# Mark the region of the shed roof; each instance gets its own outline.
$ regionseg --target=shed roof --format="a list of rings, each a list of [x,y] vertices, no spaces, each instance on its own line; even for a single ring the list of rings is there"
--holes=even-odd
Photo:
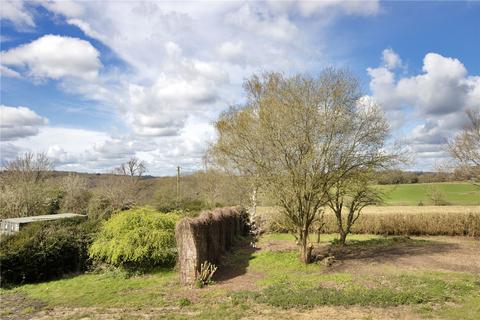
[[[61,213],[63,214],[42,215],[36,216],[32,216],[16,218],[12,218],[2,219],[2,221],[7,221],[13,223],[26,223],[42,221],[56,220],[61,219],[79,217],[86,217],[86,215],[77,214],[73,213]]]

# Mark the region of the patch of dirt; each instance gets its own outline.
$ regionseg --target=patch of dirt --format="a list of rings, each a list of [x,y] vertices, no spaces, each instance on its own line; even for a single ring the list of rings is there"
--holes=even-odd
[[[17,294],[7,294],[9,293],[0,295],[0,302],[1,306],[0,311],[0,315],[1,319],[10,320],[20,320],[33,319],[32,316],[39,312],[45,307],[45,303],[41,301],[28,298],[23,295]]]
[[[260,251],[270,251],[283,252],[288,251],[297,250],[298,248],[294,241],[282,240],[271,240],[267,241],[263,241],[259,243],[259,247]]]
[[[480,274],[480,241],[471,238],[451,237],[416,237],[412,240],[427,240],[423,243],[419,243],[411,241],[396,243],[390,246],[382,247],[366,247],[366,248],[351,246],[332,248],[331,252],[337,260],[330,269],[331,272],[348,272],[361,274],[366,273],[370,274],[376,269],[383,267],[393,267],[397,269],[415,270],[422,269],[427,269],[437,271],[445,271],[468,272],[476,274]]]
[[[109,320],[132,319],[146,319],[144,320],[156,319],[160,316],[164,316],[164,319],[168,319],[170,315],[175,314],[175,316],[181,315],[190,318],[194,318],[197,313],[184,311],[179,307],[159,308],[141,309],[141,310],[121,308],[63,308],[57,307],[48,310],[42,311],[36,314],[30,319],[38,320],[61,319],[97,320],[95,319]]]
[[[316,319],[339,319],[346,320],[369,319],[396,320],[409,320],[420,319],[422,318],[415,314],[407,307],[381,308],[373,308],[353,306],[352,307],[324,306],[308,310],[282,310],[281,313],[277,310],[273,309],[265,309],[259,310],[257,314],[253,316],[248,316],[244,319],[270,319],[274,320],[281,319],[299,319],[303,320]]]

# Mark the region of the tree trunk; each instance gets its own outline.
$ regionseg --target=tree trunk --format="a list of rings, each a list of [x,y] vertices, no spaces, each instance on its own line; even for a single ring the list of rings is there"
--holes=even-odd
[[[312,255],[313,245],[308,243],[308,230],[309,229],[300,231],[300,261],[306,264],[310,263],[312,259]]]
[[[342,246],[344,246],[346,242],[347,233],[342,229],[339,230],[340,237],[339,241]]]

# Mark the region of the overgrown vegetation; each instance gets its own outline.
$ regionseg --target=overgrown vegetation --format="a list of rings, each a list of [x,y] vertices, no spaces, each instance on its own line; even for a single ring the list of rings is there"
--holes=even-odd
[[[83,272],[89,267],[88,248],[92,242],[97,228],[96,221],[87,221],[79,220],[60,221],[45,223],[36,223],[26,226],[21,232],[8,236],[2,236],[0,243],[1,285],[17,284],[49,280],[65,274]]]
[[[6,163],[4,172],[0,175],[0,190],[1,194],[0,201],[0,218],[25,216],[57,213],[60,206],[61,196],[60,190],[54,186],[47,184],[47,176],[54,166],[45,154],[39,154],[27,153],[22,156],[12,161]]]
[[[434,235],[467,236],[475,237],[480,235],[480,207],[476,206],[468,207],[432,207],[428,206],[416,207],[370,207],[365,209],[356,222],[351,228],[351,233],[364,234],[395,235]],[[277,232],[289,232],[289,230],[282,225],[283,217],[278,208],[272,207],[260,207],[257,211],[263,222],[262,227],[264,231]],[[338,221],[332,212],[327,211],[323,219],[324,224],[322,229],[324,233],[338,233]],[[344,223],[349,223],[345,220],[349,217],[344,217]]]
[[[180,215],[173,213],[165,213],[159,212],[149,207],[140,207],[118,213],[103,224],[96,238],[89,251],[90,257],[96,260],[110,264],[114,266],[121,267],[132,270],[146,270],[161,266],[170,266],[174,264],[176,255],[175,242],[175,225]]]

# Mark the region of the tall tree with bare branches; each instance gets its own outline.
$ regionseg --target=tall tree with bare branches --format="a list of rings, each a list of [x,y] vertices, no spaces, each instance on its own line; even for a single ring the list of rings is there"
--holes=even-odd
[[[0,215],[3,217],[18,217],[45,214],[47,209],[49,197],[49,189],[46,184],[46,180],[53,167],[52,163],[45,153],[32,153],[28,152],[7,163],[6,164],[3,171],[0,176],[0,188],[2,195],[0,198]]]
[[[357,79],[346,71],[327,69],[317,78],[301,75],[290,77],[277,73],[270,73],[250,78],[244,85],[248,101],[243,105],[229,110],[221,115],[215,125],[218,134],[218,138],[211,151],[221,165],[234,168],[241,174],[250,176],[261,182],[261,187],[271,194],[282,208],[284,216],[295,226],[300,249],[301,262],[307,263],[311,261],[311,245],[308,241],[309,231],[328,199],[328,192],[337,181],[362,168],[379,169],[393,158],[383,150],[389,127],[380,110],[372,105],[366,106],[360,103],[362,96]]]
[[[114,169],[113,174],[109,176],[104,180],[102,182],[100,186],[100,196],[107,201],[110,208],[114,211],[129,209],[136,203],[140,192],[142,190],[141,179],[146,170],[146,166],[144,162],[135,157],[131,157],[127,162],[121,164],[118,168]]]
[[[465,176],[470,178],[474,184],[480,187],[480,107],[476,110],[468,110],[467,115],[469,119],[469,124],[463,128],[463,130],[448,142],[448,150],[455,163],[457,169]]]

